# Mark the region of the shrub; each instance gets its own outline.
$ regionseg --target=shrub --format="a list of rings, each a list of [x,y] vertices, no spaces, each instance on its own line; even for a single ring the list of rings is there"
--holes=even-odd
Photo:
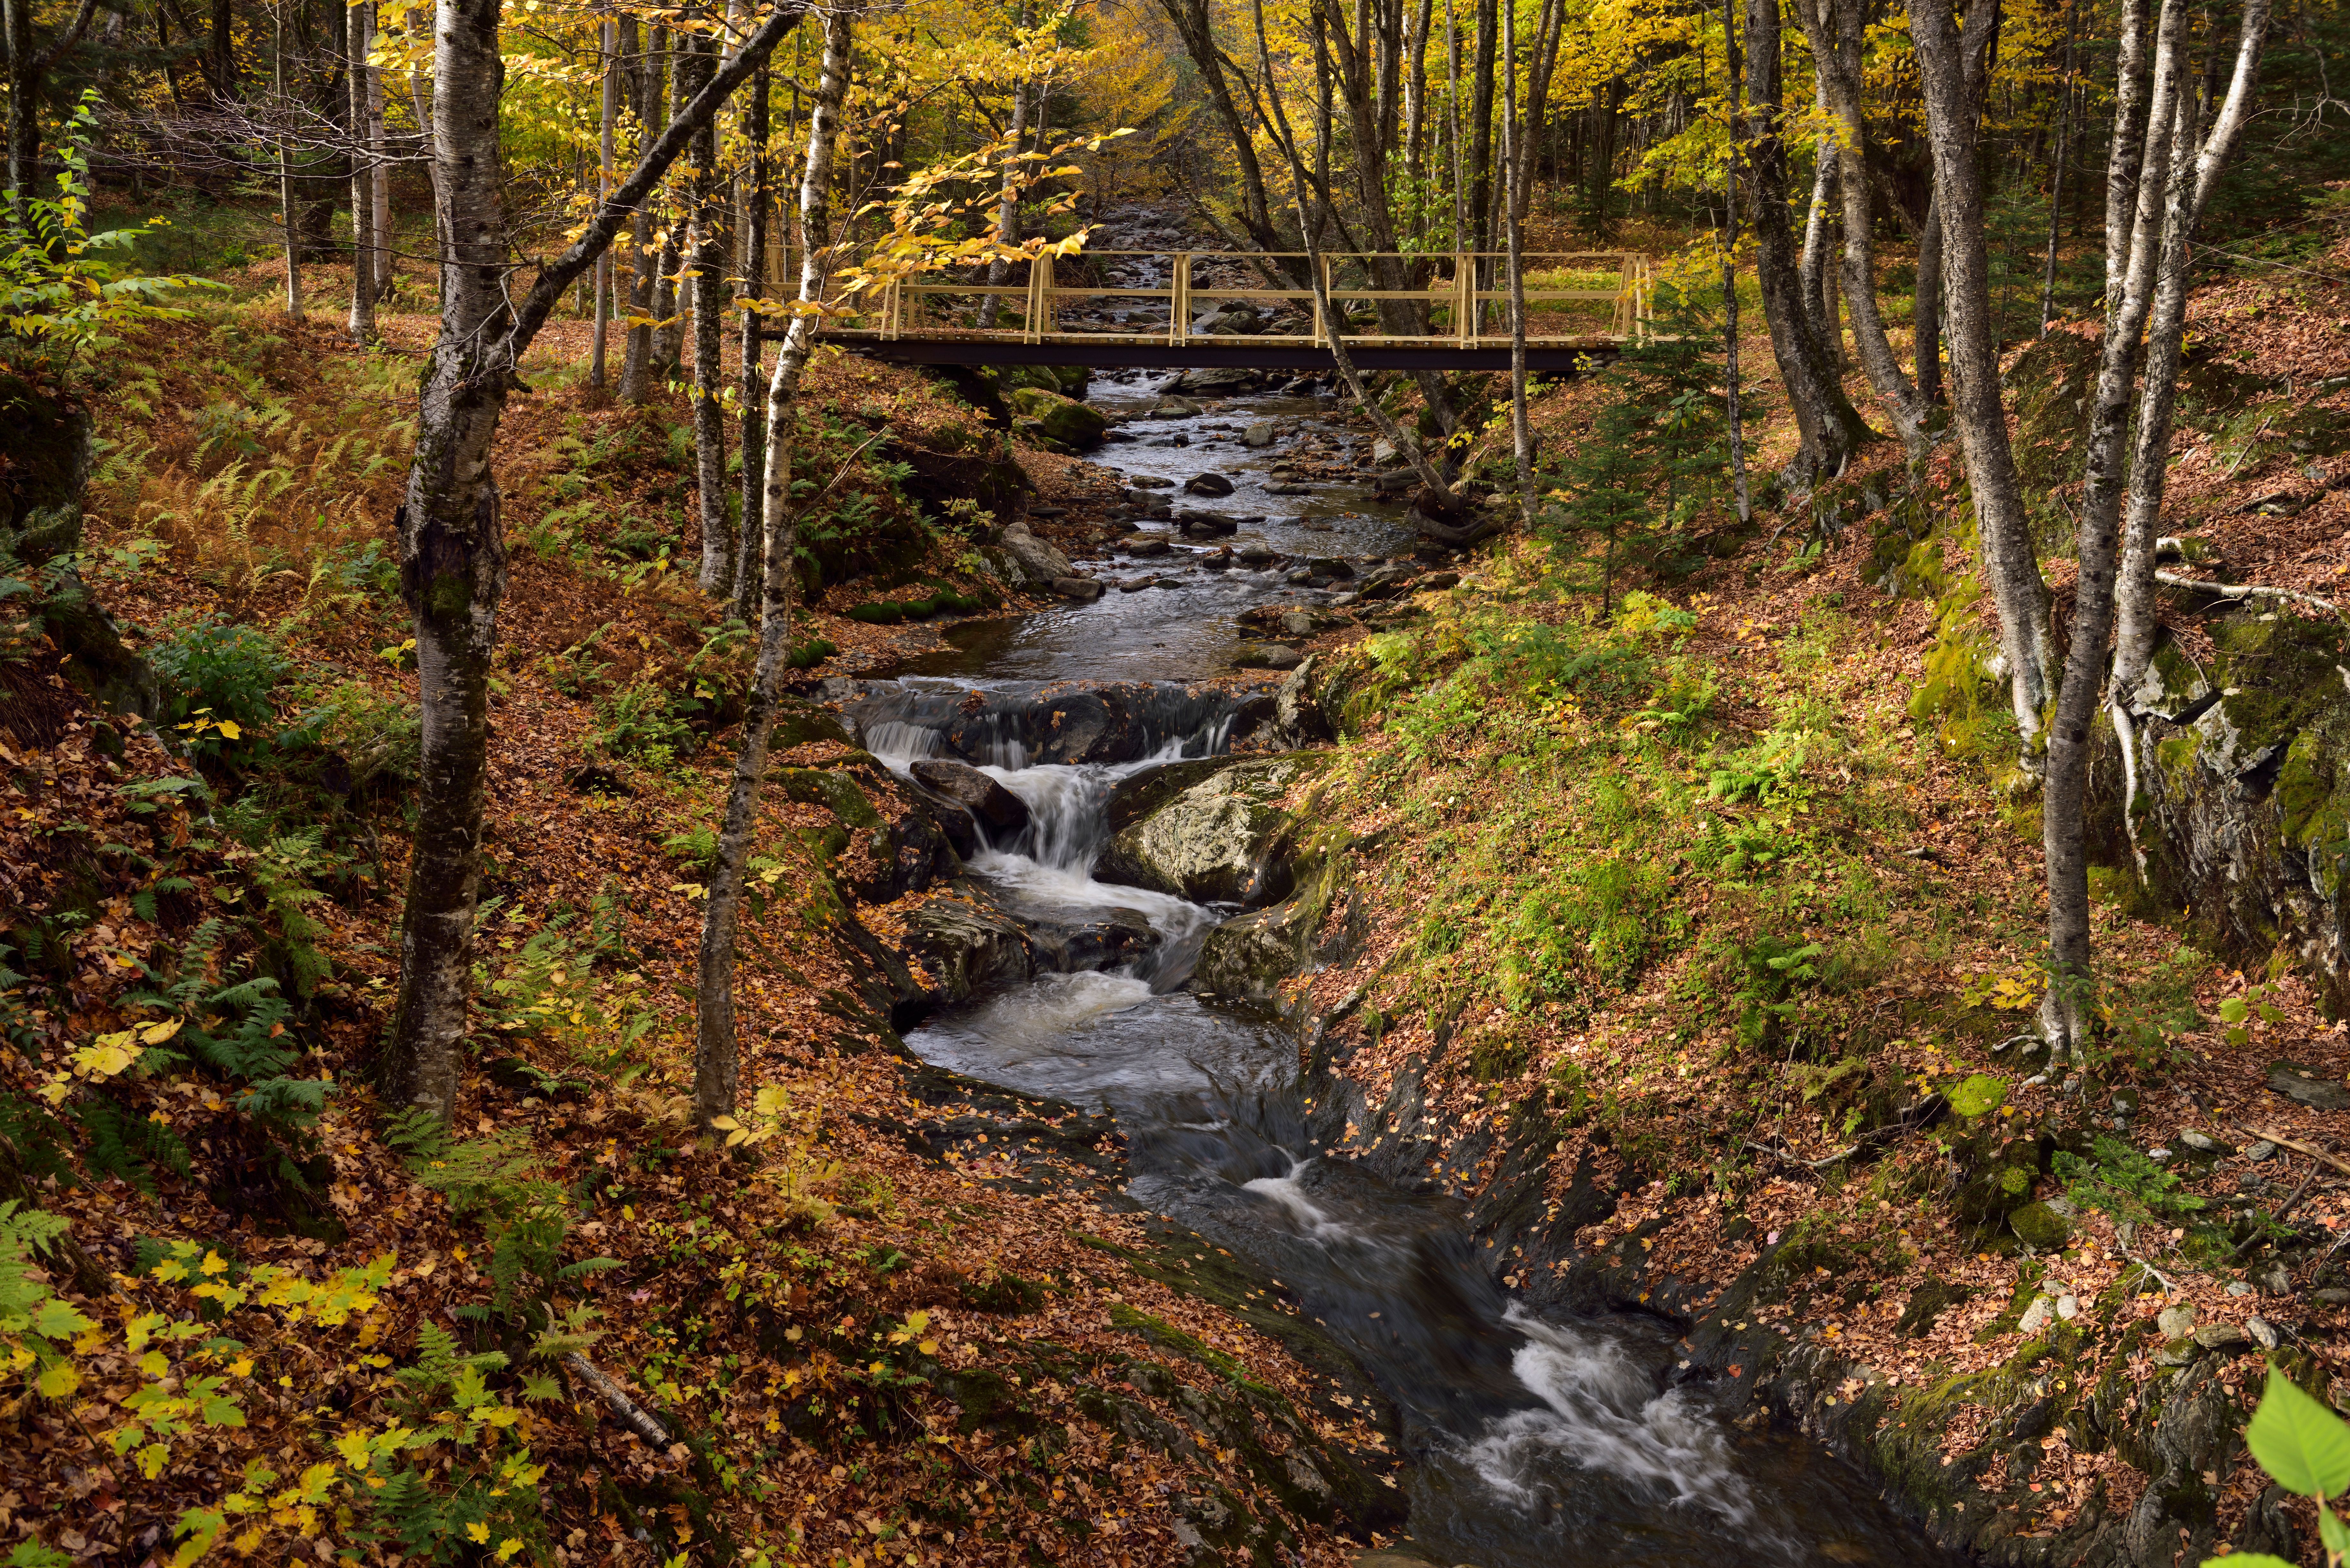
[[[680,753],[692,749],[694,736],[678,699],[655,686],[640,682],[610,694],[597,704],[597,724],[588,740],[593,749],[658,770],[672,766]]]
[[[291,665],[275,640],[255,628],[234,625],[209,615],[180,628],[149,649],[148,659],[167,690],[171,716],[192,734],[195,745],[216,750],[221,742],[238,742],[247,729],[261,729],[276,718],[272,691],[291,673]]]

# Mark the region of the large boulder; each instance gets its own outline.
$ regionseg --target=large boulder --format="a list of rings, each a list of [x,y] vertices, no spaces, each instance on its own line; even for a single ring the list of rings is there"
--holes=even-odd
[[[952,1004],[1028,980],[1035,970],[1031,943],[1014,919],[980,894],[965,889],[928,900],[906,916],[902,943],[907,957],[920,963],[931,981],[931,993],[939,1001]]]
[[[1148,888],[1198,901],[1262,906],[1287,895],[1294,879],[1287,847],[1295,819],[1276,803],[1302,779],[1324,767],[1327,758],[1311,753],[1237,762],[1180,793],[1155,811],[1118,833],[1103,852],[1095,872],[1099,880]]]
[[[1334,729],[1316,695],[1319,655],[1309,655],[1288,673],[1274,693],[1270,734],[1274,743],[1291,747],[1303,747],[1334,739]]]
[[[1014,522],[1005,527],[999,541],[1001,549],[1008,555],[1019,569],[1025,583],[1040,586],[1076,575],[1066,555],[1035,535],[1023,522]]]
[[[1013,834],[1026,826],[1031,817],[1026,805],[994,778],[970,764],[949,759],[927,758],[913,763],[909,770],[916,781],[943,798],[961,806],[993,832]]]
[[[1075,451],[1099,444],[1108,422],[1100,412],[1058,393],[1034,387],[1015,388],[1006,399],[1018,415],[1035,420],[1042,434]]]
[[[1263,1001],[1274,997],[1281,981],[1298,972],[1304,961],[1310,922],[1302,899],[1295,898],[1273,908],[1243,913],[1215,928],[1203,940],[1193,972],[1197,990],[1222,996]]]

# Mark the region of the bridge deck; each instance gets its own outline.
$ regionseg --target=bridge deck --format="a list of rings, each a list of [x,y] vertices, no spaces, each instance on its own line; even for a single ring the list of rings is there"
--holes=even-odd
[[[1512,352],[1506,329],[1508,257],[1495,253],[1324,254],[1321,290],[1259,286],[1242,270],[1254,268],[1272,285],[1283,263],[1306,263],[1306,256],[1234,253],[1083,252],[1065,260],[1087,270],[1085,282],[1057,282],[1054,254],[1035,254],[1002,283],[964,282],[929,274],[895,278],[861,296],[848,316],[825,318],[819,335],[863,355],[902,363],[1327,370],[1336,363],[1321,300],[1328,299],[1351,359],[1364,369],[1508,369]],[[1529,369],[1556,375],[1648,336],[1650,275],[1647,258],[1632,252],[1533,254],[1520,257]],[[1405,301],[1427,328],[1421,336],[1357,328],[1361,306]],[[1253,319],[1254,331],[1201,331],[1218,313],[1199,308],[1211,302],[1274,308],[1272,320]],[[1222,269],[1222,280],[1199,276],[1203,265]],[[1076,329],[1071,317],[1100,325]]]

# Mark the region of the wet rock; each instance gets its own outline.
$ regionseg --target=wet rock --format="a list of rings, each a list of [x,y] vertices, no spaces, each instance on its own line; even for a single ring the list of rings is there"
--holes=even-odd
[[[1296,670],[1305,656],[1296,648],[1280,643],[1260,644],[1243,643],[1235,649],[1232,660],[1236,668],[1288,670]]]
[[[1327,758],[1315,753],[1240,761],[1186,790],[1147,816],[1118,832],[1103,852],[1095,875],[1102,881],[1146,887],[1201,902],[1262,906],[1287,894],[1293,879],[1286,842],[1295,821],[1276,802],[1302,779],[1326,765]]]
[[[1014,389],[1005,399],[1018,415],[1035,421],[1043,435],[1073,450],[1083,450],[1099,443],[1108,423],[1100,412],[1061,394],[1031,386]]]
[[[1175,396],[1159,398],[1149,410],[1149,418],[1190,418],[1199,416],[1202,410],[1199,403],[1190,399]]]
[[[1172,479],[1155,475],[1145,475],[1132,478],[1127,483],[1129,490],[1149,490],[1171,488],[1175,483]]]
[[[1269,447],[1278,439],[1278,430],[1274,421],[1264,420],[1251,424],[1243,431],[1240,439],[1245,447],[1259,449]]]
[[[1072,576],[1054,579],[1049,586],[1054,592],[1063,597],[1081,602],[1091,602],[1103,597],[1104,586],[1094,578]]]
[[[1253,566],[1262,566],[1273,564],[1280,558],[1278,553],[1261,542],[1250,542],[1237,546],[1234,551],[1235,558],[1246,565]]]
[[[1205,471],[1193,476],[1184,483],[1183,488],[1189,493],[1220,497],[1232,494],[1234,487],[1232,481],[1223,474],[1211,471]]]
[[[1118,584],[1118,591],[1123,594],[1129,594],[1139,592],[1158,586],[1159,578],[1150,576],[1124,579]]]
[[[948,759],[927,758],[913,763],[909,770],[915,780],[944,799],[953,802],[991,829],[1007,834],[1027,826],[1031,815],[1024,802],[1003,787],[997,780],[970,764]]]
[[[2221,1322],[2204,1324],[2195,1330],[2191,1336],[2198,1345],[2207,1350],[2224,1353],[2237,1351],[2252,1342],[2244,1327],[2233,1324]]]
[[[1248,390],[1257,385],[1261,379],[1259,373],[1245,369],[1227,368],[1203,368],[1185,371],[1164,389],[1172,392],[1196,392],[1217,396],[1229,396]]]
[[[2273,1092],[2314,1110],[2333,1111],[2350,1109],[2350,1087],[2340,1081],[2318,1075],[2316,1072],[2295,1062],[2279,1061],[2271,1064],[2266,1085]]]
[[[936,1000],[952,1005],[992,991],[1024,981],[1035,973],[1035,958],[1029,940],[1013,918],[981,894],[968,889],[926,901],[906,916],[902,946],[909,959],[919,960],[931,977]]]
[[[1355,572],[1350,563],[1339,558],[1316,556],[1307,558],[1305,565],[1310,574],[1338,580],[1348,580],[1354,577]]]
[[[1139,558],[1149,558],[1169,556],[1173,547],[1166,538],[1155,536],[1130,538],[1114,546],[1119,552]]]
[[[1318,699],[1316,682],[1319,672],[1319,656],[1309,655],[1285,678],[1275,692],[1269,732],[1274,743],[1296,748],[1327,742],[1335,738],[1335,731]]]
[[[1000,541],[1001,548],[1013,557],[1028,583],[1048,584],[1059,578],[1076,576],[1066,554],[1035,536],[1024,523],[1015,521],[1003,529]]]
[[[1299,496],[1311,495],[1314,492],[1310,486],[1294,482],[1283,481],[1263,486],[1263,493],[1271,495]]]
[[[1269,909],[1243,914],[1219,926],[1203,940],[1194,971],[1196,988],[1221,996],[1263,1001],[1274,998],[1281,981],[1297,972],[1305,960],[1306,945],[1311,936],[1311,915],[1296,898]]]

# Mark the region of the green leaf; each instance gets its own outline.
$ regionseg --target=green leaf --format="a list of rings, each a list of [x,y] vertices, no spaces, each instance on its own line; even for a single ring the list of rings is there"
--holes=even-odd
[[[2350,1489],[2350,1426],[2272,1366],[2263,1397],[2246,1430],[2246,1440],[2256,1459],[2279,1484],[2298,1495],[2334,1497]]]
[[[1990,1075],[1977,1074],[1971,1075],[1948,1092],[1950,1104],[1960,1115],[1970,1117],[1979,1117],[1995,1109],[2006,1100],[2009,1087],[2005,1080]]]
[[[2218,1012],[2221,1020],[2229,1024],[2238,1024],[2243,1023],[2249,1014],[2248,1003],[2242,998],[2230,998],[2220,1002]]]
[[[2268,1553],[2232,1553],[2225,1557],[2206,1559],[2199,1568],[2294,1568],[2294,1565]]]
[[[2328,1551],[2338,1557],[2350,1552],[2350,1528],[2327,1507],[2321,1504],[2318,1511],[2320,1535]]]

